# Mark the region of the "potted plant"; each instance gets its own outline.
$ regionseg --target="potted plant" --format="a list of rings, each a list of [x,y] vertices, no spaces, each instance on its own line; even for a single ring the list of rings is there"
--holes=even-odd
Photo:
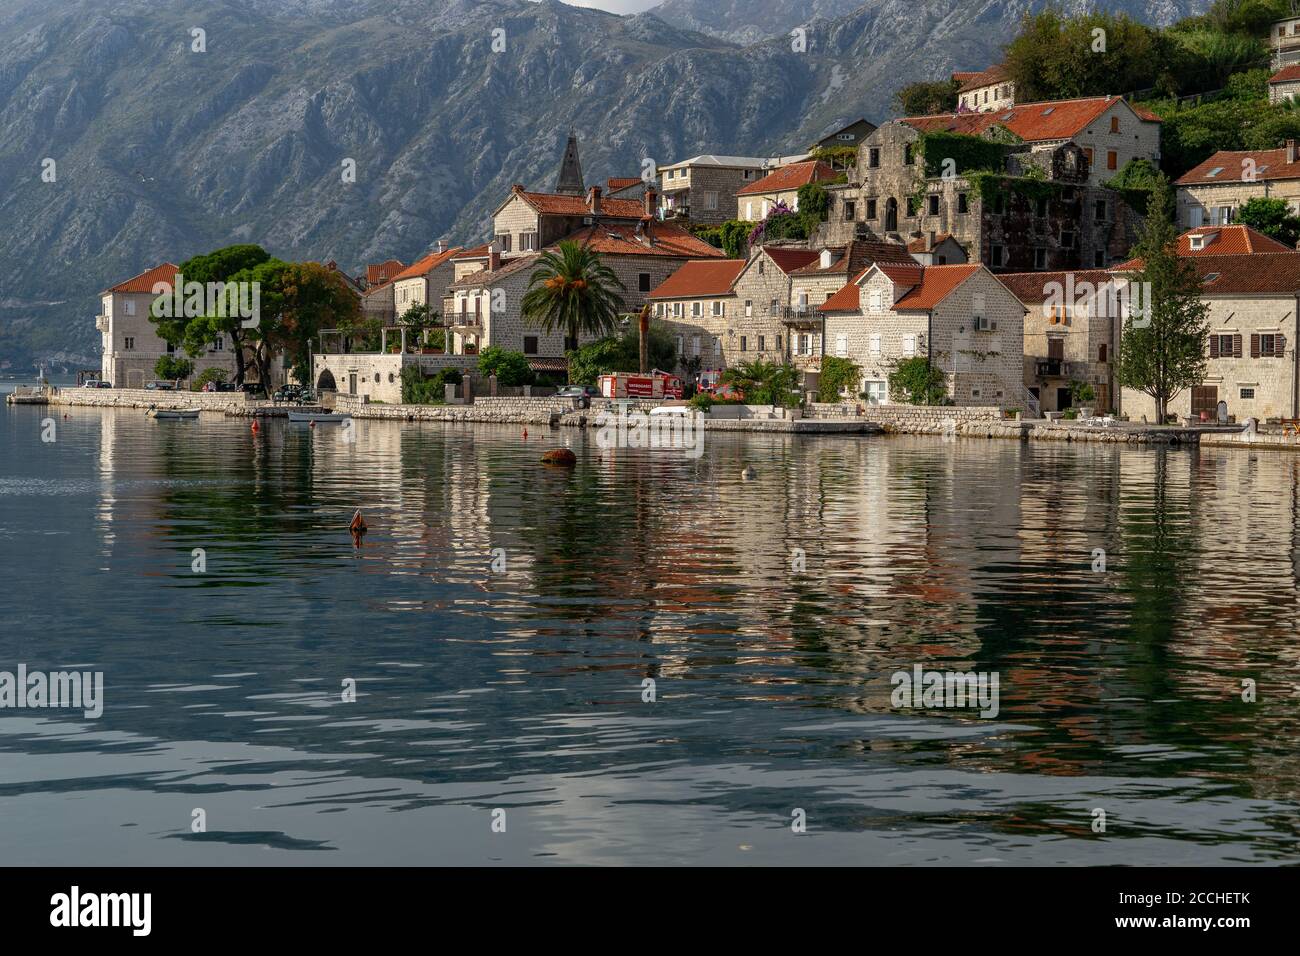
[[[1078,406],[1078,415],[1082,418],[1092,418],[1095,410],[1092,404],[1095,400],[1095,391],[1090,383],[1078,381],[1072,381],[1070,385],[1072,404]]]

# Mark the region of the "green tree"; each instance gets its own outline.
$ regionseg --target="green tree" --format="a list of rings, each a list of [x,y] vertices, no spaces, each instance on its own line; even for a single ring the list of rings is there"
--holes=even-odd
[[[723,372],[722,382],[739,390],[748,404],[773,405],[792,407],[801,403],[798,389],[799,374],[791,365],[766,362],[760,359],[752,362],[744,362],[730,367]]]
[[[257,327],[246,330],[252,347],[252,357],[264,387],[270,386],[272,359],[278,352],[285,355],[299,381],[310,381],[309,357],[312,344],[320,329],[344,327],[359,320],[361,314],[358,298],[347,285],[341,274],[316,263],[289,263],[271,259],[234,276],[235,281],[257,282],[260,288],[261,314]]]
[[[742,220],[729,220],[720,226],[721,247],[729,258],[748,258],[748,242],[750,233],[753,228],[753,224]]]
[[[488,346],[481,351],[478,360],[478,366],[480,373],[487,377],[495,375],[500,386],[512,387],[533,384],[534,376],[527,359],[523,353],[504,349],[498,346]]]
[[[432,328],[439,323],[439,312],[432,309],[428,303],[416,303],[411,306],[397,318],[397,325],[406,329],[408,333],[408,346],[417,345],[424,339],[424,331]]]
[[[846,391],[856,395],[861,377],[861,368],[850,359],[836,356],[824,356],[822,360],[818,398],[819,402],[828,403],[838,402],[842,393]]]
[[[916,405],[943,405],[947,399],[946,379],[942,370],[932,365],[926,356],[916,356],[897,363],[888,376],[888,385],[890,396],[894,401]]]
[[[181,380],[189,378],[192,374],[194,369],[194,363],[190,360],[174,355],[162,355],[155,364],[154,371],[160,380],[173,380],[178,387]]]
[[[235,383],[243,385],[246,367],[245,345],[249,337],[241,316],[220,314],[164,317],[160,315],[160,303],[155,301],[149,320],[156,325],[159,336],[174,346],[183,347],[188,355],[197,358],[219,335],[228,338],[232,345],[235,368]],[[271,259],[269,254],[258,245],[241,244],[222,248],[209,253],[193,257],[180,264],[178,280],[183,282],[224,283],[236,281],[234,277]]]
[[[588,246],[571,241],[560,242],[558,253],[547,251],[541,255],[529,279],[528,288],[521,302],[523,319],[549,333],[563,331],[567,349],[574,349],[582,336],[598,336],[612,332],[617,328],[623,307],[621,292],[625,287],[612,270],[601,262],[599,255]]]
[[[605,337],[567,353],[569,364],[569,380],[575,384],[595,385],[599,375],[617,372],[629,372],[639,366],[639,330],[630,328],[616,336]],[[678,364],[673,336],[663,324],[651,322],[647,335],[648,365],[651,369],[671,370]]]
[[[1131,281],[1140,284],[1141,291],[1133,297],[1141,309],[1131,309],[1122,330],[1116,379],[1121,386],[1145,392],[1153,398],[1158,423],[1166,422],[1168,403],[1183,390],[1198,384],[1205,378],[1208,305],[1201,299],[1201,282],[1191,262],[1177,256],[1172,194],[1168,181],[1161,177],[1153,190],[1139,241],[1132,252],[1141,260],[1141,269],[1131,274]]]
[[[1005,47],[1004,60],[1009,79],[1015,83],[1017,100],[1023,102],[1123,93],[1158,86],[1175,44],[1154,28],[1135,21],[1125,14],[1090,13],[1070,18],[1055,8],[1024,15],[1018,35]],[[1104,31],[1104,50],[1095,33],[1097,29]]]
[[[1300,242],[1300,218],[1293,213],[1285,200],[1273,198],[1256,197],[1249,200],[1237,211],[1237,222],[1248,225],[1293,248]]]
[[[896,111],[902,116],[921,116],[953,112],[957,111],[959,84],[954,79],[931,82],[914,82],[903,86],[896,91],[893,104]]]

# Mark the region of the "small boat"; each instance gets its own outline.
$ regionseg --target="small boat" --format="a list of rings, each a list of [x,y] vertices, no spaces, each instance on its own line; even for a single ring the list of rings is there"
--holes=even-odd
[[[149,410],[148,415],[157,420],[198,420],[200,412],[200,409],[172,409],[154,408]]]
[[[350,419],[350,415],[342,413],[291,411],[286,412],[290,422],[339,423]]]

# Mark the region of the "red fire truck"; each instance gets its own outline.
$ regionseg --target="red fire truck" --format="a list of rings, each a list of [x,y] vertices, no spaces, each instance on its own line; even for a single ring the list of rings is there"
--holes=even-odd
[[[612,399],[644,398],[649,399],[681,399],[683,395],[682,381],[674,375],[657,370],[648,373],[613,373],[600,376],[598,382],[601,393],[604,397]]]

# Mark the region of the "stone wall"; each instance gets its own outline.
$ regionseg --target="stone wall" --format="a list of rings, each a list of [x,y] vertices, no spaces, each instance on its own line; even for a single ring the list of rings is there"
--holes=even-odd
[[[255,401],[250,402],[247,394],[240,392],[213,392],[161,391],[142,389],[106,389],[62,388],[55,389],[50,401],[55,404],[86,406],[146,408],[152,405],[161,408],[196,408],[215,411],[227,411],[237,414],[247,414],[261,402]]]
[[[432,421],[532,424],[545,425],[577,406],[574,399],[552,397],[513,397],[479,398],[471,405],[437,405],[371,404],[353,396],[340,394],[336,401],[334,410],[350,414],[357,418]]]

